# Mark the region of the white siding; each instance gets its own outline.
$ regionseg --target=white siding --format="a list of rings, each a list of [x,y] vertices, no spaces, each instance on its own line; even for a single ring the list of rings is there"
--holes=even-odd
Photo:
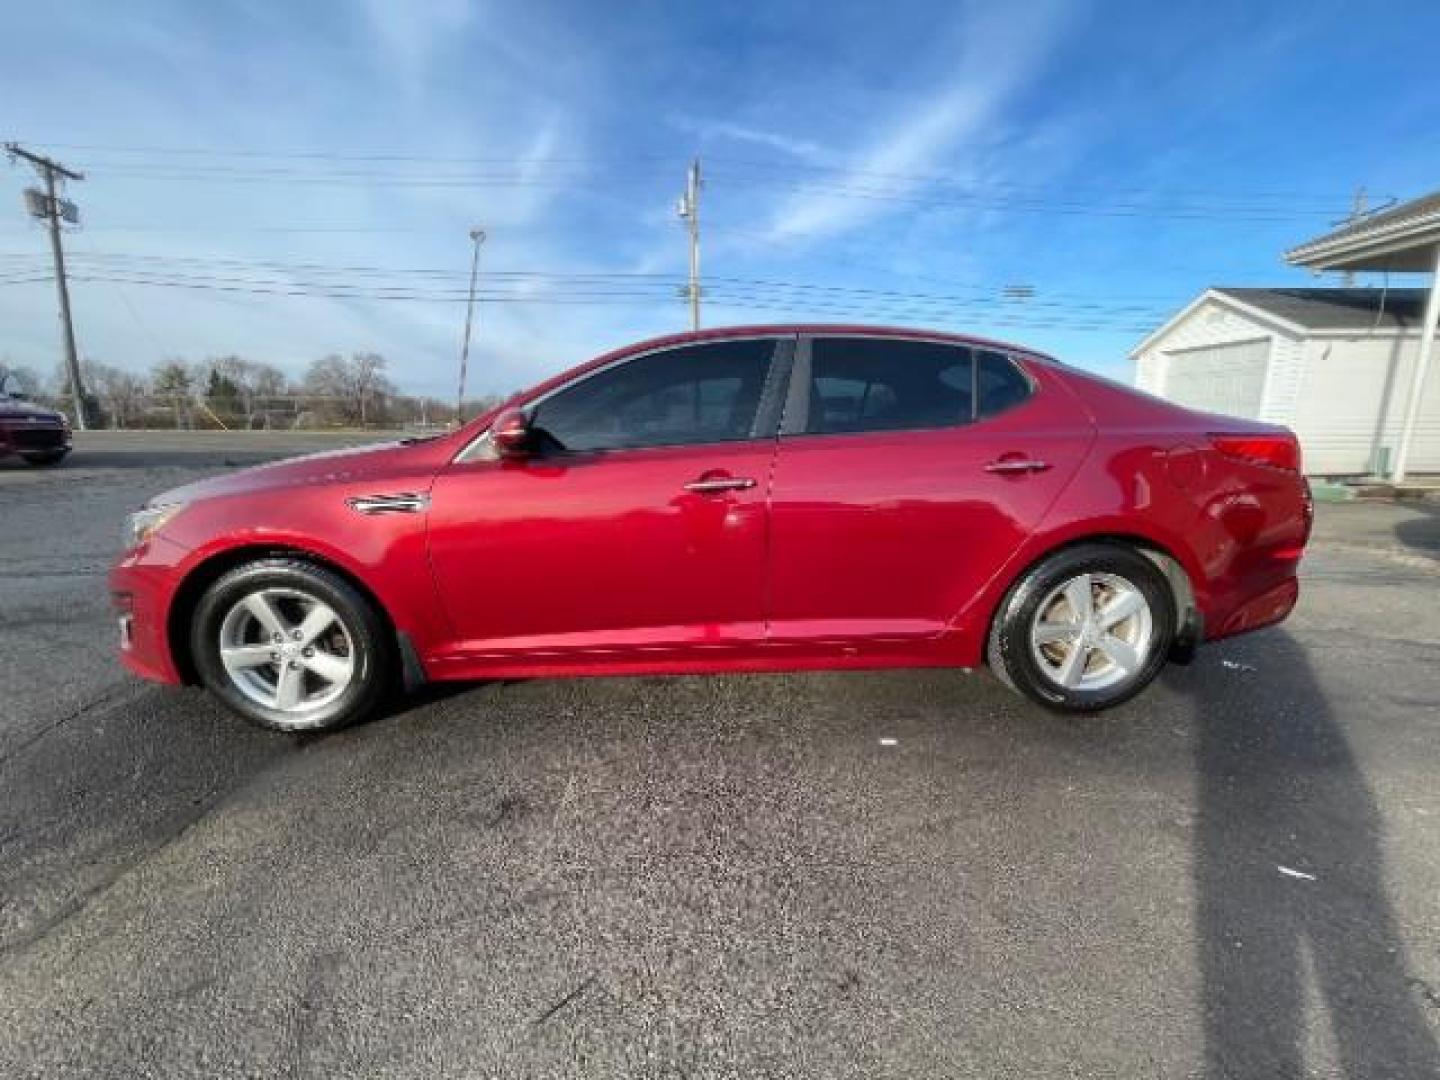
[[[1249,341],[1208,345],[1169,352],[1163,395],[1175,402],[1198,410],[1254,419],[1261,415],[1271,344],[1270,338],[1263,337]]]
[[[1295,415],[1295,398],[1300,369],[1300,339],[1276,330],[1271,325],[1218,301],[1207,300],[1135,359],[1135,387],[1163,397],[1171,396],[1166,389],[1174,366],[1183,360],[1174,354],[1197,348],[1235,344],[1263,337],[1272,338],[1269,372],[1260,405],[1260,418],[1275,423],[1290,423]]]
[[[1294,426],[1304,449],[1306,471],[1315,474],[1360,474],[1373,470],[1377,448],[1387,448],[1393,462],[1418,349],[1418,336],[1362,336],[1313,338],[1304,347],[1304,372]],[[1408,468],[1413,472],[1440,472],[1440,379],[1432,372],[1425,389]]]
[[[1284,334],[1275,334],[1272,339],[1269,369],[1263,404],[1259,417],[1263,421],[1294,427],[1296,419],[1305,367],[1306,340]]]
[[[1300,338],[1276,329],[1270,324],[1216,300],[1208,300],[1198,306],[1161,338],[1137,356],[1136,387],[1163,396],[1171,396],[1167,390],[1175,366],[1199,355],[1190,350],[1250,342],[1263,338],[1270,339],[1269,366],[1258,412],[1259,419],[1288,425],[1293,423],[1303,362]]]
[[[1159,395],[1163,387],[1164,371],[1164,357],[1157,349],[1140,354],[1137,359],[1135,386],[1149,393]]]

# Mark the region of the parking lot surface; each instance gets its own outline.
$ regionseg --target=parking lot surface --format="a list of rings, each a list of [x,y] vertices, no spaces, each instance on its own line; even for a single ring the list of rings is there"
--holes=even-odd
[[[433,691],[391,717],[329,737],[291,738],[250,729],[198,691],[151,688],[119,671],[103,578],[125,512],[160,489],[242,464],[334,443],[321,437],[95,436],[54,471],[0,464],[0,1076],[521,1076],[1428,1077],[1440,1071],[1440,503],[1322,505],[1298,611],[1285,626],[1209,647],[1132,703],[1095,719],[1062,718],[1040,711],[982,674],[944,671],[524,682]]]

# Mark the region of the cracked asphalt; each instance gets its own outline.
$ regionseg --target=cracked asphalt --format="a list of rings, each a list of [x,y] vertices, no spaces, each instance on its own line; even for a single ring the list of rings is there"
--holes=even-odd
[[[0,1076],[241,1076],[1430,1077],[1440,1072],[1440,503],[1322,505],[1298,613],[1283,627],[1210,647],[1131,704],[1096,719],[1063,719],[1037,710],[984,675],[945,671],[522,682],[433,691],[392,716],[336,736],[295,739],[250,729],[197,691],[151,688],[120,673],[103,582],[124,512],[153,492],[208,473],[322,444],[321,436],[150,437],[93,435],[56,471],[0,463]]]

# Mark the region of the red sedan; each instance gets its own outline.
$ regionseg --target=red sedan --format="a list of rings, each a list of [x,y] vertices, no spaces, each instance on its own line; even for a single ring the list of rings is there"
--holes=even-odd
[[[445,436],[281,462],[190,485],[157,497],[130,519],[127,547],[110,575],[127,667],[163,683],[201,682],[249,720],[285,731],[328,729],[374,713],[398,684],[515,677],[988,665],[1004,682],[1049,708],[1089,712],[1126,700],[1199,643],[1273,624],[1291,612],[1312,512],[1294,435],[1281,427],[1188,411],[1016,347],[939,333],[855,327],[764,327],[715,330],[651,341],[599,357]]]

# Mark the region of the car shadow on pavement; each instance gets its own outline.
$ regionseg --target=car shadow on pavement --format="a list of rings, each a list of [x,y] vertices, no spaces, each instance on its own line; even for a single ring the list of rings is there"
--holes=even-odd
[[[176,450],[157,451],[147,450],[102,451],[76,450],[62,463],[43,470],[17,462],[16,469],[31,469],[37,473],[48,471],[54,473],[77,470],[143,470],[161,467],[169,468],[221,470],[254,466],[296,455],[279,451],[271,452],[238,451],[234,452],[201,449],[192,451]]]
[[[1234,652],[1254,661],[1223,672],[1171,668],[1165,682],[1194,703],[1199,788],[1194,868],[1208,1074],[1211,1078],[1332,1075],[1331,1069],[1316,1069],[1313,1058],[1333,1055],[1340,1076],[1440,1076],[1440,1051],[1423,1010],[1430,989],[1408,972],[1404,946],[1386,890],[1382,848],[1382,819],[1362,770],[1301,646],[1284,631],[1271,631]],[[1316,1023],[1310,1005],[1317,1001],[1328,1019]]]
[[[1408,516],[1395,524],[1394,529],[1397,540],[1406,547],[1417,553],[1440,560],[1440,502],[1427,499],[1406,502],[1404,506],[1417,512],[1415,516]]]

